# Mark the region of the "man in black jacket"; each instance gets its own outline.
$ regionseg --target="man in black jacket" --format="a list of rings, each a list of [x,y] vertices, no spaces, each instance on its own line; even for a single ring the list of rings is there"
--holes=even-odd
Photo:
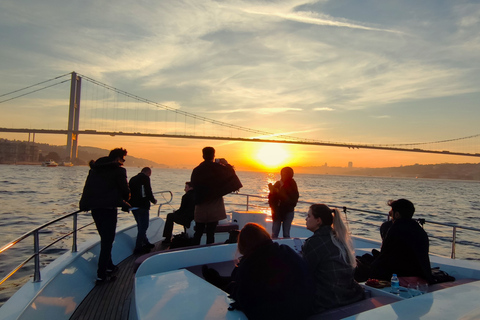
[[[146,235],[149,224],[149,216],[150,202],[156,205],[157,201],[153,194],[150,179],[152,170],[148,167],[144,167],[140,173],[130,179],[129,184],[132,195],[131,198],[130,203],[132,207],[132,212],[137,223],[137,231],[136,245],[134,250],[134,254],[145,253],[155,246],[150,243]]]
[[[388,202],[392,209],[390,214],[394,220],[386,235],[382,243],[381,249],[379,254],[372,263],[370,277],[385,280],[389,280],[394,272],[399,276],[415,276],[420,277],[431,283],[432,278],[429,256],[429,239],[427,234],[417,221],[412,219],[415,209],[413,203],[405,199],[394,200]]]
[[[166,244],[171,242],[172,233],[174,224],[175,223],[182,225],[189,229],[191,223],[194,218],[195,202],[193,186],[190,182],[186,182],[184,190],[185,194],[182,196],[180,208],[177,210],[167,215],[163,235],[166,239],[162,242]]]
[[[100,158],[94,162],[90,162],[91,168],[87,177],[80,202],[80,209],[85,211],[90,210],[101,239],[101,248],[98,262],[97,277],[96,283],[100,284],[116,279],[112,274],[119,268],[112,263],[111,252],[113,243],[115,238],[117,218],[117,207],[129,207],[128,201],[130,197],[130,191],[128,185],[126,171],[123,165],[127,151],[121,148],[118,148],[111,151],[108,157],[104,157]]]

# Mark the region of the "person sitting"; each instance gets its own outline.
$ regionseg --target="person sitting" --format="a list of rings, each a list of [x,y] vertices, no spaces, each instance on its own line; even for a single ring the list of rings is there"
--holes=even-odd
[[[319,313],[334,308],[353,303],[364,299],[364,290],[354,279],[354,273],[356,262],[352,242],[349,236],[348,231],[342,220],[339,209],[331,209],[324,204],[315,204],[310,207],[307,215],[306,222],[307,229],[315,233],[305,241],[302,250],[303,257],[307,264],[314,279],[315,289],[313,308],[312,312]]]
[[[380,233],[382,241],[386,238],[388,232],[393,223],[392,211],[390,210],[387,221],[384,221],[380,227]]]
[[[177,210],[167,215],[163,233],[163,237],[165,237],[164,244],[172,243],[171,241],[174,223],[182,225],[186,228],[190,228],[191,223],[194,218],[195,203],[194,194],[194,190],[193,186],[190,182],[186,182],[184,190],[185,194],[182,196],[180,208]]]
[[[399,276],[413,276],[420,277],[431,283],[432,277],[429,256],[429,239],[427,234],[417,221],[412,219],[415,209],[413,203],[406,199],[399,199],[394,201],[390,200],[388,204],[391,208],[390,215],[392,216],[393,222],[382,244],[380,252],[372,263],[370,267],[369,277],[384,280],[389,280],[394,272]]]
[[[302,258],[292,249],[286,245],[280,245],[272,241],[270,235],[264,227],[255,223],[247,223],[242,229],[238,237],[238,251],[242,256],[239,263],[233,271],[231,277],[227,280],[219,276],[216,270],[204,266],[203,273],[205,279],[230,294],[231,298],[236,301],[232,304],[230,310],[237,309],[243,311],[248,319],[304,319],[310,315],[310,308],[313,295],[313,284],[306,265]]]

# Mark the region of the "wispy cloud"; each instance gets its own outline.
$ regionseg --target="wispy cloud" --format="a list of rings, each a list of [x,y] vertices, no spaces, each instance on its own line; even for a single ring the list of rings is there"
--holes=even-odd
[[[317,108],[313,108],[314,111],[332,111],[335,109],[328,107],[321,107]]]

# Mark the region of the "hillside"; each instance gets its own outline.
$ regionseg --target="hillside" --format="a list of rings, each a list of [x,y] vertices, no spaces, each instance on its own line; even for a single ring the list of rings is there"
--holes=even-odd
[[[316,167],[296,167],[296,173],[325,174],[359,176],[397,177],[416,178],[446,179],[467,180],[480,180],[480,163],[455,164],[447,163],[441,164],[433,164],[421,165],[417,164],[413,165],[397,167],[377,168],[357,168],[335,167],[322,166]]]
[[[63,161],[66,157],[66,146],[60,146],[41,143],[36,143],[14,140],[0,139],[0,163],[9,164],[13,163],[20,164],[33,164],[42,162],[45,159],[52,159],[58,162]],[[72,162],[76,165],[87,165],[90,160],[95,160],[109,154],[110,150],[93,147],[78,146],[78,159]],[[145,167],[168,168],[168,165],[160,164],[150,160],[136,157],[134,155],[128,154],[128,162],[125,166],[132,167]]]

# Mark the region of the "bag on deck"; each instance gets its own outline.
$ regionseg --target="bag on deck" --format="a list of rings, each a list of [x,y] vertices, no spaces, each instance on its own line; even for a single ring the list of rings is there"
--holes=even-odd
[[[183,232],[180,234],[174,235],[171,242],[170,247],[170,249],[186,247],[194,245],[193,244],[193,238],[189,238],[187,234]]]
[[[433,283],[441,283],[446,282],[455,281],[455,277],[451,276],[446,272],[441,270],[437,267],[431,269],[432,273]]]

